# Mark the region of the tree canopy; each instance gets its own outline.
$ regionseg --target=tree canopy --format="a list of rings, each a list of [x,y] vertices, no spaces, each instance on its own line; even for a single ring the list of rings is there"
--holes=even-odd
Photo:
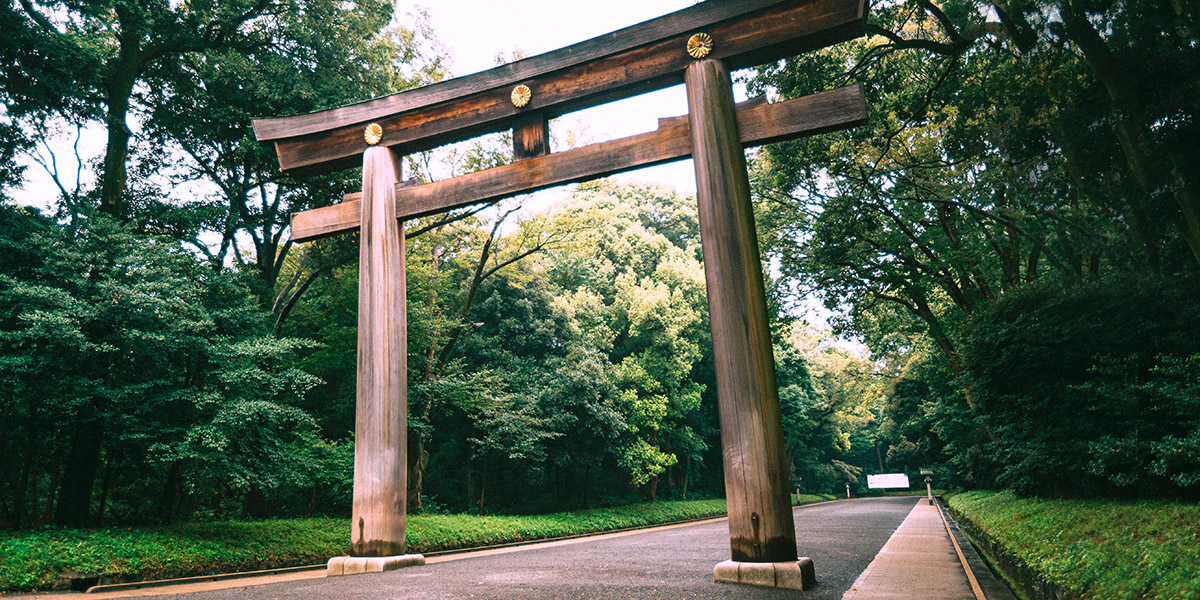
[[[965,484],[1051,494],[1191,494],[1199,491],[1192,480],[1153,458],[1159,450],[1195,456],[1177,429],[1152,425],[1158,415],[1190,414],[1196,389],[1181,390],[1176,382],[1199,351],[1191,314],[1200,263],[1195,176],[1196,94],[1200,81],[1194,9],[1178,2],[934,2],[914,0],[875,6],[866,38],[762,68],[750,79],[750,87],[787,97],[811,93],[826,81],[857,80],[866,84],[871,123],[848,132],[769,146],[757,158],[754,176],[766,246],[793,288],[822,295],[829,307],[841,312],[835,329],[856,336],[901,371],[887,403],[882,430],[899,464],[944,464]],[[1112,457],[1132,454],[1147,462],[1117,464]],[[1149,298],[1178,302],[1170,311]],[[1195,420],[1183,417],[1180,426],[1195,428]],[[1173,344],[1176,331],[1191,341]]]

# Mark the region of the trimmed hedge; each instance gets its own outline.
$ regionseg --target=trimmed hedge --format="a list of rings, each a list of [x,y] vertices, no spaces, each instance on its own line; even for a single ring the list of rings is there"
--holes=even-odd
[[[1103,600],[1138,599],[1184,600],[1200,598],[1200,505],[1176,502],[1154,501],[1131,502],[1092,500],[1058,500],[1019,498],[1011,492],[976,491],[950,496],[948,503],[963,523],[983,537],[982,543],[997,550],[1004,568],[1025,573],[1008,573],[1011,579],[1033,583],[1041,595]]]
[[[161,527],[82,529],[46,528],[29,531],[0,531],[0,591],[62,589],[70,585],[70,577],[99,576],[102,583],[139,581],[316,564],[349,552],[348,520],[327,518],[181,524]],[[411,551],[426,552],[535,540],[725,515],[724,499],[662,502],[532,516],[409,515],[406,540]],[[831,496],[804,495],[797,499],[800,504],[829,500]]]

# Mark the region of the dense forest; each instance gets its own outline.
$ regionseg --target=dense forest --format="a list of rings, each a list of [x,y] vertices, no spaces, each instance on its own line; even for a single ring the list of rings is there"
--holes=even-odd
[[[805,491],[865,490],[865,473],[933,468],[939,485],[1016,490],[1020,495],[1200,498],[1200,123],[1200,53],[1195,9],[1179,0],[1004,2],[910,0],[873,5],[864,38],[740,74],[751,92],[792,98],[857,80],[865,84],[871,121],[855,130],[771,145],[749,155],[772,319],[781,405],[794,483]],[[307,112],[448,78],[445,53],[424,15],[396,15],[385,1],[21,2],[0,6],[0,101],[0,501],[0,526],[127,524],[220,518],[348,514],[351,485],[357,293],[357,243],[349,236],[293,245],[288,236],[288,213],[333,202],[360,185],[357,172],[299,180],[278,171],[272,150],[254,142],[250,117]],[[696,203],[667,188],[599,181],[578,185],[567,202],[542,212],[521,210],[521,197],[408,222],[410,511],[535,512],[644,499],[719,496],[724,492]],[[408,158],[410,172],[427,180],[511,161],[503,135]],[[83,132],[103,131],[103,156],[68,169]],[[30,168],[42,170],[58,185],[54,197],[34,197],[20,186]],[[800,306],[817,297],[834,313],[831,331],[805,323]]]

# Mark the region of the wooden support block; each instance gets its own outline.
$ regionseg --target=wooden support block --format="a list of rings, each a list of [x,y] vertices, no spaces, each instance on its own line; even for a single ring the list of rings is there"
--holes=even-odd
[[[388,148],[376,146],[364,153],[359,270],[356,425],[351,534],[351,554],[356,557],[384,557],[405,555],[407,450],[406,341],[406,293],[403,224],[395,216],[395,194],[400,176],[400,162]]]
[[[692,150],[696,170],[701,242],[703,251],[722,437],[732,561],[762,563],[796,561],[797,553],[789,490],[789,469],[785,454],[774,362],[760,258],[743,147],[739,134],[728,68],[719,60],[706,59],[695,62],[685,71]],[[753,571],[765,579],[767,571]]]
[[[550,154],[549,131],[548,122],[544,113],[538,112],[522,113],[514,119],[512,135],[513,139],[513,160],[520,160]]]

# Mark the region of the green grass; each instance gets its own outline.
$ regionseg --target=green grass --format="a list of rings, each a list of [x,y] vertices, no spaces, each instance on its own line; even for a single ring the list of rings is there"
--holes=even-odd
[[[835,495],[819,494],[792,494],[791,496],[794,504],[807,504],[837,499],[839,497]]]
[[[32,531],[0,532],[0,590],[42,590],[65,585],[61,577],[66,572],[101,575],[105,583],[156,579],[318,563],[319,556],[345,554],[348,544],[348,524],[346,520],[324,519],[291,519],[255,522],[223,522],[199,524],[183,524],[165,527],[82,529],[45,528]]]
[[[527,541],[724,515],[726,509],[725,500],[695,500],[651,503],[569,512],[523,516],[419,515],[409,515],[406,539],[411,551],[424,552]]]
[[[1021,499],[1008,492],[969,492],[951,496],[949,505],[973,522],[976,526],[1047,580],[1062,586],[1071,596],[1086,599],[1148,599],[1175,600],[1200,599],[1200,505],[1183,503]]]
[[[348,519],[283,519],[247,522],[192,523],[161,527],[82,529],[47,528],[29,531],[0,531],[0,591],[51,589],[69,584],[63,573],[100,575],[104,583],[147,580],[315,564],[349,552],[349,528]],[[407,540],[410,551],[423,552],[518,542],[724,515],[726,508],[724,499],[663,502],[531,516],[412,515],[408,516]],[[799,503],[822,501],[830,496],[802,495]]]

